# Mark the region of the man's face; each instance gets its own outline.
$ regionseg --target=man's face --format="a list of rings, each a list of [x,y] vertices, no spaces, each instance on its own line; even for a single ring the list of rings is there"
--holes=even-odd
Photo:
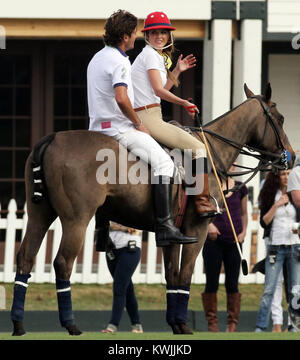
[[[137,28],[135,28],[135,29],[132,33],[130,37],[127,35],[124,36],[125,45],[126,51],[130,50],[134,48],[134,44],[137,36]]]

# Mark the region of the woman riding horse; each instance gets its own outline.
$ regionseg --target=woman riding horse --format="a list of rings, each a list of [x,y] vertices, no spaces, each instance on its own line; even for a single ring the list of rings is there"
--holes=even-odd
[[[179,127],[173,125],[164,121],[162,117],[162,113],[160,104],[162,100],[183,106],[191,117],[194,118],[195,112],[199,113],[197,106],[173,94],[170,90],[174,85],[178,87],[178,78],[181,73],[196,66],[196,58],[191,54],[183,59],[181,54],[174,69],[171,73],[170,68],[172,64],[171,57],[174,50],[174,46],[173,31],[176,30],[172,25],[167,15],[162,12],[152,12],[146,17],[142,31],[144,33],[146,45],[142,51],[135,60],[132,66],[132,77],[134,93],[134,107],[139,119],[147,128],[154,139],[172,149],[177,148],[181,150],[190,149],[192,152],[192,174],[195,178],[196,186],[200,185],[195,194],[194,198],[196,210],[200,218],[217,216],[217,209],[210,201],[207,165],[206,149],[202,142]]]

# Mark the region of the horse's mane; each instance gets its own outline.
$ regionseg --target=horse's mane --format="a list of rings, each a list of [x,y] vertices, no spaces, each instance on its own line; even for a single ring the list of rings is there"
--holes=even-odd
[[[207,123],[203,125],[203,128],[210,126],[216,122],[222,119],[229,114],[233,112],[241,106],[245,104],[247,102],[251,100],[251,98],[247,99],[245,101],[231,109],[225,113]]]
[[[233,112],[241,106],[245,104],[247,102],[251,100],[251,98],[247,99],[245,101],[231,109],[225,113],[205,124],[203,124],[203,128],[205,128],[212,125],[220,120],[221,120],[228,115]],[[182,129],[188,132],[189,132],[189,127],[181,124],[178,121],[174,120],[170,120],[169,123]]]

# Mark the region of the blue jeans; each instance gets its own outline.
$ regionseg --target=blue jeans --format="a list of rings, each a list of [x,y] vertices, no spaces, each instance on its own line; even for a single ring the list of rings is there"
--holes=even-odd
[[[281,268],[282,269],[284,261],[286,261],[287,273],[288,302],[291,301],[293,296],[299,296],[300,274],[300,262],[297,258],[300,247],[300,243],[295,245],[287,246],[282,245],[276,246],[277,250],[276,262],[272,265],[269,261],[270,244],[267,247],[267,255],[265,263],[265,281],[264,292],[261,298],[259,310],[257,318],[256,326],[262,329],[266,329],[268,327],[270,318],[272,301]]]
[[[113,303],[110,323],[118,327],[125,307],[126,308],[131,321],[132,325],[141,323],[140,322],[138,307],[138,302],[136,298],[133,284],[131,278],[140,260],[140,254],[141,250],[138,246],[135,252],[129,252],[127,247],[112,250],[116,258],[112,260],[106,257],[109,270],[113,278]]]

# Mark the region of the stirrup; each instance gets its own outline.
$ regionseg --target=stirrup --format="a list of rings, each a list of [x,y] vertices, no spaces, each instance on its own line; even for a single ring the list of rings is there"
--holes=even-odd
[[[218,215],[219,215],[223,213],[222,209],[220,209],[219,205],[215,197],[214,197],[210,195],[211,197],[215,202],[216,207],[217,211],[216,210],[217,214]]]
[[[206,212],[201,214],[197,213],[198,217],[203,218],[209,218],[216,217],[218,215],[222,214],[222,210],[221,210],[217,201],[211,194],[210,196],[215,202],[216,207],[216,211]]]

